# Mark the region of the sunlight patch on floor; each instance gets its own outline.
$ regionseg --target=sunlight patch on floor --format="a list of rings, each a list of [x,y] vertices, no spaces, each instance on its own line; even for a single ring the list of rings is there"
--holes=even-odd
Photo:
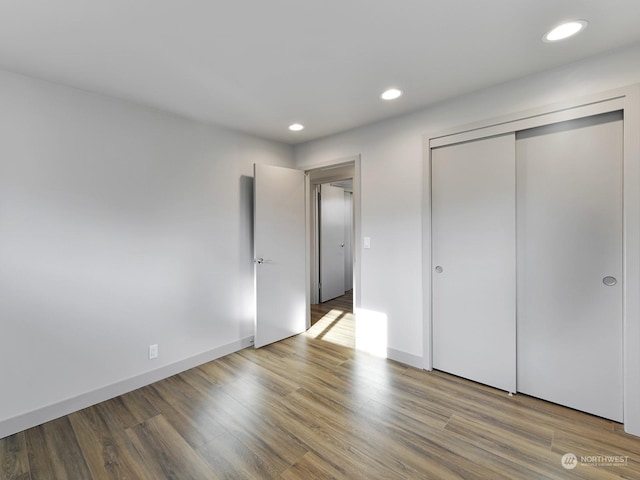
[[[354,320],[352,312],[347,312],[337,309],[332,309],[316,322],[305,334],[312,338],[329,342],[335,344],[347,347],[354,348]]]

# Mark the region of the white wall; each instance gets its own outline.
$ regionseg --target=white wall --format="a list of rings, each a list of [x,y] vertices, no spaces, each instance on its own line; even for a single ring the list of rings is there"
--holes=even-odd
[[[292,148],[122,101],[6,72],[0,72],[0,366],[0,437],[87,404],[245,345],[253,334],[252,163],[293,166]],[[148,345],[159,343],[159,359],[148,361]],[[86,395],[83,401],[66,401]]]
[[[422,198],[423,136],[459,126],[602,91],[640,82],[640,44],[630,47],[446,101],[411,114],[297,146],[295,150],[296,164],[303,169],[348,156],[361,154],[361,236],[371,236],[371,249],[362,251],[361,308],[387,315],[387,344],[390,357],[419,366],[423,365],[423,300],[428,300],[428,292],[423,299],[422,280]],[[410,91],[400,101],[411,102]],[[362,239],[355,239],[356,248],[362,248]]]

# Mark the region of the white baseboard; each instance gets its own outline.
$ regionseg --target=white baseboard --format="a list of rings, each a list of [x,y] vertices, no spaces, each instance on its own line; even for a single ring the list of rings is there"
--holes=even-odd
[[[187,370],[253,345],[253,337],[248,337],[185,359],[180,361],[134,377],[126,379],[111,385],[70,398],[0,422],[0,439],[27,429],[61,417],[82,409],[113,398]]]
[[[390,348],[387,348],[387,358],[412,367],[420,369],[424,369],[424,362],[422,356],[417,356],[409,354],[408,353]]]

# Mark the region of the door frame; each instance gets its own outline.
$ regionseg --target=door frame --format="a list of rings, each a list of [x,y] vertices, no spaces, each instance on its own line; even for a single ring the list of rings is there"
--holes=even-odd
[[[310,173],[319,171],[336,169],[353,164],[354,168],[353,179],[353,229],[352,244],[353,266],[353,297],[354,319],[357,314],[357,310],[360,306],[361,272],[361,246],[359,241],[361,228],[361,158],[359,154],[353,156],[340,158],[315,165],[311,168],[300,167],[306,172],[306,207],[309,214],[306,228],[307,232],[307,290],[310,303],[318,303],[318,290],[313,288],[314,278],[317,283],[317,245],[316,238],[317,230],[314,224],[317,218],[317,203],[313,197],[315,184],[336,181],[345,178],[339,174],[333,177],[329,174],[313,184],[310,178]],[[310,317],[309,315],[307,327],[310,328]]]
[[[623,379],[624,425],[625,432],[640,436],[640,403],[636,401],[640,396],[640,85],[632,85],[526,111],[450,129],[434,134],[423,134],[423,297],[424,301],[423,340],[424,369],[432,370],[432,274],[431,241],[431,149],[437,147],[526,129],[618,110],[622,110],[624,121],[623,190]]]

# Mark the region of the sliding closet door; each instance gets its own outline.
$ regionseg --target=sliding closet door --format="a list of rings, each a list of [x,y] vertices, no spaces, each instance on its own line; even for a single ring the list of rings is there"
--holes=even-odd
[[[620,113],[610,113],[519,132],[517,136],[517,173],[518,317],[517,340],[518,364],[518,391],[618,421],[622,421],[622,281],[622,194],[623,122]]]
[[[515,139],[512,134],[432,149],[432,196],[433,364],[434,368],[467,378],[511,392],[515,391],[515,316],[516,310],[515,269]]]

